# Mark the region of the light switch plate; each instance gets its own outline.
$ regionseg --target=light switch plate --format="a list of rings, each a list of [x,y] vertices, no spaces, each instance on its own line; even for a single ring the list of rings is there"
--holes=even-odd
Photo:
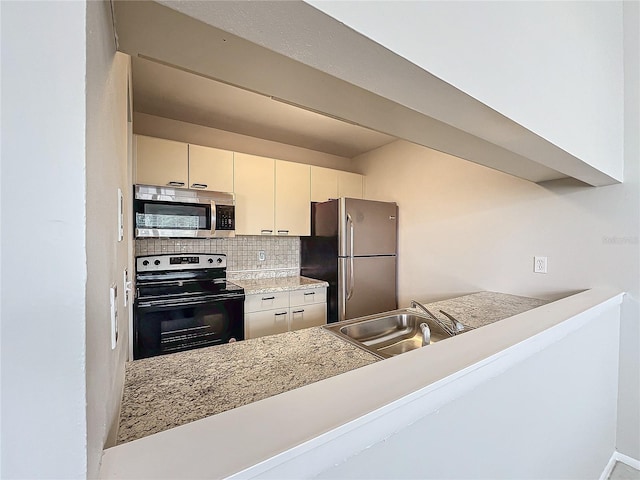
[[[110,288],[109,296],[110,298],[110,311],[111,333],[111,349],[115,349],[116,347],[118,335],[118,326],[117,293],[117,285],[113,284]]]
[[[122,191],[119,187],[118,190],[118,241],[121,242],[124,238],[124,199]]]

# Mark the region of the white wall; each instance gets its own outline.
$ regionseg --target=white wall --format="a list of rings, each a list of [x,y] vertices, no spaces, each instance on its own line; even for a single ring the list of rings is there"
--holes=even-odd
[[[129,267],[130,279],[135,272],[128,264],[132,234],[130,229],[131,193],[128,158],[128,90],[130,59],[127,55],[116,53],[109,2],[87,2],[87,116],[86,181],[87,187],[86,210],[87,252],[86,322],[87,420],[88,476],[94,478],[97,474],[104,444],[114,443],[124,378],[124,368],[128,350],[129,308],[124,307],[123,271]],[[111,332],[109,290],[111,285],[117,285],[118,341],[115,351],[111,349]],[[123,241],[117,242],[118,188],[125,194],[125,232]]]
[[[134,116],[134,132],[138,134],[159,137],[189,143],[268,157],[348,171],[353,171],[354,166],[352,161],[347,158],[272,141],[257,138],[213,128],[189,123],[167,118],[136,112]]]
[[[2,290],[0,294],[2,322],[1,366],[2,424],[2,478],[84,478],[86,473],[85,312],[86,261],[85,254],[85,84],[86,10],[84,2],[1,2],[2,88],[2,210],[0,216],[2,227]]]
[[[448,2],[440,1],[418,2],[369,1],[355,2],[308,0],[310,4],[482,102],[554,144],[616,178],[622,175],[623,81],[622,58],[622,2]]]

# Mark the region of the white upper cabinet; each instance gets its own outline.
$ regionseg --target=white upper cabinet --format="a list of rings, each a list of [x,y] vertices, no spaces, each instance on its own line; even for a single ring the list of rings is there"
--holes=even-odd
[[[163,186],[170,186],[187,188],[188,180],[188,145],[184,143],[151,137],[137,135],[135,139],[136,169],[136,183]]]
[[[363,176],[359,174],[341,171],[338,171],[338,197],[345,197],[363,199]]]
[[[232,192],[234,188],[234,153],[230,151],[207,147],[189,144],[188,148],[189,152],[189,188],[223,192]]]
[[[275,193],[275,161],[271,159],[242,153],[235,153],[234,164],[234,191],[236,198],[236,235],[274,235]]]
[[[359,198],[363,198],[363,181],[364,177],[359,174],[337,170],[321,167],[311,166],[311,201],[316,202],[322,202],[340,197]]]
[[[136,183],[143,184],[197,189],[213,191],[233,192],[234,152],[152,137],[136,135]]]
[[[310,234],[310,166],[308,165],[284,161],[275,160],[275,234],[281,235],[306,236]]]
[[[246,154],[236,153],[234,159],[234,190],[236,197],[236,235],[284,235],[301,236],[310,234],[310,166]]]
[[[311,180],[311,201],[316,202],[323,202],[331,199],[338,198],[338,171],[324,167],[310,166]]]

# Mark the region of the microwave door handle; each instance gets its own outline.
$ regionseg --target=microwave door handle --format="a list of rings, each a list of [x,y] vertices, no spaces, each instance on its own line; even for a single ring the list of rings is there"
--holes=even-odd
[[[217,217],[216,208],[216,204],[214,200],[211,200],[211,233],[212,237],[215,234],[216,230],[216,215]]]

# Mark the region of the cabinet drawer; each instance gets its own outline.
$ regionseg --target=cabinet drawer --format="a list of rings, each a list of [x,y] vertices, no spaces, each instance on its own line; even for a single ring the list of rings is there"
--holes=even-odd
[[[290,292],[290,304],[292,307],[296,306],[312,304],[318,303],[322,303],[326,302],[326,287],[321,288],[316,288],[308,289],[294,290]]]
[[[250,313],[245,313],[245,339],[248,339],[288,332],[289,328],[289,308],[283,308],[266,311],[262,311]]]
[[[292,331],[326,324],[326,313],[327,315],[326,303],[321,303],[319,304],[306,305],[295,307],[291,307],[290,312],[290,328]]]
[[[289,291],[285,292],[279,292],[259,294],[254,294],[246,295],[245,300],[245,312],[254,312],[258,311],[285,308],[285,309],[289,307]]]

